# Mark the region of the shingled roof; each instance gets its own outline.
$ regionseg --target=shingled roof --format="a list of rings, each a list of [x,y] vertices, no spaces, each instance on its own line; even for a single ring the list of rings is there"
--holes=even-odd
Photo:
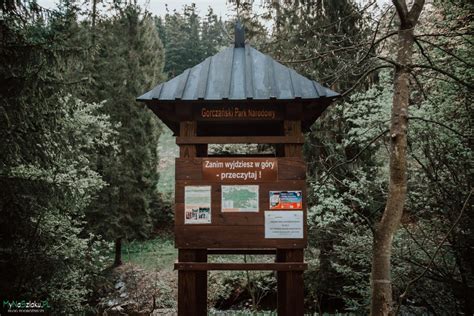
[[[179,100],[184,101],[207,100],[243,100],[247,99],[262,100],[277,99],[282,100],[305,99],[316,99],[324,97],[335,97],[340,94],[322,86],[318,82],[309,79],[299,74],[295,71],[275,61],[269,56],[262,53],[247,44],[243,48],[230,47],[226,48],[217,54],[208,58],[199,64],[185,71],[176,77],[164,83],[158,85],[153,89],[138,98],[139,101],[154,100],[164,101]]]
[[[186,70],[176,77],[164,83],[158,85],[150,91],[141,96],[136,100],[143,101],[153,100],[164,101],[191,101],[202,100],[206,101],[225,100],[269,100],[273,99],[284,100],[293,100],[297,99],[308,100],[315,100],[321,98],[331,98],[339,96],[339,94],[299,74],[295,71],[279,63],[267,55],[260,52],[244,42],[243,28],[237,23],[236,28],[236,41],[234,45],[226,48],[215,55],[206,59],[199,64]]]
[[[261,104],[302,104],[306,110],[313,109],[303,120],[303,127],[306,131],[324,110],[339,94],[313,80],[307,78],[299,74],[294,70],[283,65],[245,43],[243,27],[237,21],[234,45],[226,48],[195,66],[186,70],[181,74],[166,82],[160,84],[136,99],[142,101],[159,116],[162,121],[176,133],[178,130],[176,112],[183,104],[198,105],[221,104],[231,102],[235,104],[251,104],[257,106]]]

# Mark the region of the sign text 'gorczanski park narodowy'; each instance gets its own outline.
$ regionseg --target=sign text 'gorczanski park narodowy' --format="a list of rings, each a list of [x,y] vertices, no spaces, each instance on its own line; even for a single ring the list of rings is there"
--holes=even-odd
[[[200,109],[199,116],[202,119],[252,119],[277,119],[277,113],[274,109],[260,108],[236,107],[231,107],[204,107]]]

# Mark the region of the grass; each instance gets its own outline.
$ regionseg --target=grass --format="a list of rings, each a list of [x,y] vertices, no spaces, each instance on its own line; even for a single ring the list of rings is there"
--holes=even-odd
[[[133,263],[138,265],[149,271],[162,270],[173,270],[173,265],[177,257],[177,249],[174,248],[174,243],[172,239],[168,237],[157,237],[153,239],[142,241],[133,241],[125,243],[122,250],[122,257],[123,261]]]

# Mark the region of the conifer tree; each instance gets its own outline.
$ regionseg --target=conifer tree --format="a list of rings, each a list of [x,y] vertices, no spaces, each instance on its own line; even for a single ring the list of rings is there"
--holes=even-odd
[[[159,31],[166,40],[165,44],[166,58],[165,71],[170,78],[180,74],[186,69],[192,67],[201,62],[207,57],[211,56],[218,52],[220,48],[227,44],[224,35],[224,25],[221,19],[216,16],[210,7],[203,21],[199,15],[196,6],[194,5],[185,5],[182,12],[174,11],[173,14],[166,14],[164,21],[160,18],[156,18],[156,24]]]
[[[115,265],[121,264],[121,239],[143,238],[148,236],[151,230],[151,213],[150,202],[156,200],[158,175],[157,170],[158,161],[157,150],[159,131],[157,120],[151,111],[135,101],[136,97],[163,79],[162,71],[164,60],[164,51],[153,20],[147,12],[143,13],[137,5],[117,6],[117,15],[97,26],[98,30],[101,34],[100,51],[96,59],[95,70],[94,91],[99,91],[91,97],[105,101],[104,109],[118,125],[118,152],[102,152],[98,159],[98,167],[109,184],[89,212],[88,217],[91,227],[108,238],[115,240],[116,248]]]

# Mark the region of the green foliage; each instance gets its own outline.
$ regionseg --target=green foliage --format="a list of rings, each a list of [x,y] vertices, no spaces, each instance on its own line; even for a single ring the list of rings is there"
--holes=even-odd
[[[2,139],[0,221],[3,229],[1,235],[1,265],[2,275],[0,290],[2,297],[40,299],[47,299],[55,313],[71,313],[81,311],[97,275],[108,263],[105,255],[110,246],[102,241],[103,231],[90,228],[98,226],[91,215],[97,210],[90,202],[97,201],[97,195],[113,187],[105,176],[121,170],[115,164],[113,170],[107,169],[107,164],[97,159],[97,153],[106,153],[108,157],[118,158],[135,140],[121,138],[131,113],[140,119],[133,130],[143,142],[157,140],[157,129],[152,116],[141,109],[129,107],[127,113],[121,113],[122,121],[118,120],[116,112],[110,110],[113,100],[104,100],[104,94],[93,102],[83,102],[80,98],[89,90],[82,79],[77,82],[77,76],[88,71],[86,60],[93,60],[84,38],[73,3],[68,1],[60,11],[48,12],[49,20],[37,18],[45,13],[38,8],[24,9],[15,5],[3,12],[1,53],[2,71],[1,75],[2,101],[0,109],[2,123],[0,129]],[[111,62],[107,71],[115,75],[131,76],[144,79],[130,81],[128,95],[107,90],[119,100],[115,105],[127,110],[123,103],[131,105],[145,83],[149,86],[159,78],[163,60],[159,55],[160,45],[153,22],[148,17],[138,24],[146,32],[133,34],[127,39],[140,40],[146,44],[136,47],[150,53],[129,56],[130,62],[117,63],[117,72],[113,72]],[[156,181],[156,145],[149,149],[137,150],[135,168],[143,158],[142,170],[146,170],[146,175],[138,177],[138,184],[147,183],[149,192],[154,192]],[[125,11],[123,17],[132,24],[122,23],[122,32],[135,22],[133,12]],[[150,66],[141,59],[148,58],[156,65],[141,75],[139,65]],[[132,197],[135,205],[145,204],[136,195]],[[108,208],[102,213],[103,225],[107,225],[106,221]],[[122,53],[132,54],[133,50],[124,45]],[[121,228],[126,228],[132,218],[128,215]],[[134,71],[122,72],[129,67]],[[141,123],[147,128],[140,130]],[[150,40],[148,30],[153,34]],[[124,83],[123,78],[117,86]],[[100,94],[107,91],[99,89]]]
[[[88,97],[94,100],[104,100],[104,112],[109,113],[112,120],[117,123],[118,139],[118,152],[102,151],[97,158],[97,166],[104,178],[109,184],[101,193],[88,210],[87,217],[91,230],[100,234],[110,240],[122,238],[129,239],[148,237],[153,229],[152,213],[164,208],[157,190],[158,174],[157,170],[158,160],[157,146],[160,133],[160,128],[154,115],[142,104],[136,104],[135,98],[158,82],[163,79],[162,72],[164,60],[164,51],[153,20],[147,13],[142,13],[139,7],[131,4],[117,7],[117,15],[98,24],[97,31],[104,36],[96,38],[100,49],[92,64],[95,78]],[[167,217],[162,221],[169,222]]]
[[[55,81],[59,79],[65,60],[57,56],[61,42],[55,42],[59,46],[49,47],[42,43],[52,35],[40,24],[21,24],[21,28],[16,27],[18,17],[12,12],[2,26],[6,34],[13,42],[2,42],[2,61],[9,65],[2,74],[2,87],[6,87],[8,94],[2,99],[1,110],[6,124],[1,124],[2,143],[9,144],[3,152],[0,179],[1,196],[0,205],[2,233],[0,238],[2,280],[0,290],[2,297],[28,297],[32,299],[47,299],[57,313],[70,313],[81,310],[94,276],[104,267],[106,245],[96,235],[84,233],[84,211],[96,193],[106,185],[99,175],[89,164],[95,150],[114,150],[114,132],[108,116],[98,113],[102,105],[85,103],[69,95],[61,96],[63,92]],[[27,84],[13,84],[10,80],[15,77],[15,73],[19,73]],[[19,55],[23,58],[20,63],[11,61]],[[12,43],[18,44],[15,50],[11,51]],[[35,85],[28,85],[35,80]]]
[[[171,14],[167,13],[164,18],[156,18],[156,25],[163,40],[166,53],[166,60],[165,71],[170,78],[180,74],[186,69],[194,66],[201,62],[207,57],[214,55],[227,43],[224,37],[224,26],[223,21],[216,16],[210,7],[207,13],[203,20],[199,15],[195,4],[185,5],[182,12],[175,11]]]

